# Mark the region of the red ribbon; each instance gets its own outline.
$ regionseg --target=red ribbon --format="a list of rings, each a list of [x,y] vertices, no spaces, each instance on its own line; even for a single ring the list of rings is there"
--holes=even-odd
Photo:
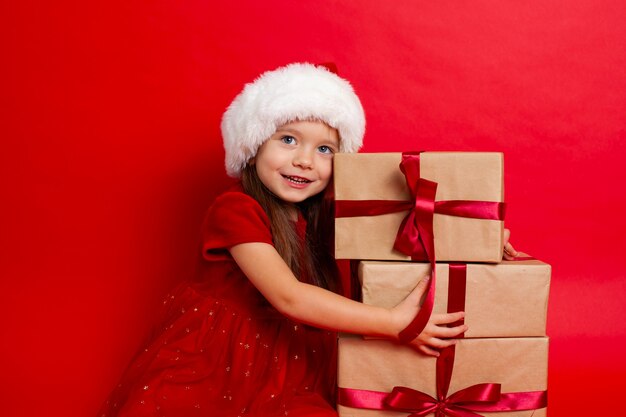
[[[421,257],[424,252],[431,265],[430,278],[427,291],[419,311],[411,323],[399,333],[399,340],[405,343],[412,341],[423,331],[431,315],[434,303],[436,273],[433,222],[434,210],[434,200],[436,193],[437,183],[419,178],[414,184],[415,207],[403,221],[393,247],[404,253],[410,254],[412,258]],[[415,168],[415,164],[403,164],[405,160],[403,154],[403,162],[400,166],[407,178],[408,183],[411,175],[407,168]],[[419,158],[417,166],[419,169]],[[421,241],[422,245],[417,244]]]
[[[399,335],[400,341],[407,343],[416,338],[422,331],[426,325],[431,315],[434,302],[434,292],[436,276],[435,271],[435,257],[433,223],[434,213],[463,217],[499,220],[504,218],[504,203],[498,202],[456,200],[435,202],[437,183],[421,178],[420,173],[420,152],[407,152],[402,154],[400,168],[405,177],[411,195],[412,201],[365,200],[359,201],[347,201],[339,200],[335,202],[335,217],[352,217],[378,215],[409,210],[398,231],[394,245],[395,249],[409,256],[414,260],[422,260],[427,259],[431,265],[431,275],[426,294],[418,315],[414,319]]]
[[[447,312],[451,313],[465,310],[466,289],[467,281],[467,265],[460,263],[450,263],[449,266],[448,289],[448,295]],[[459,321],[449,324],[448,327],[455,327],[463,324],[465,319],[460,319]],[[465,334],[460,334],[457,338],[463,338]]]
[[[506,393],[501,393],[501,384],[495,383],[485,383],[473,385],[458,391],[449,396],[447,395],[454,365],[455,353],[455,347],[451,346],[443,350],[437,359],[436,370],[436,384],[437,398],[408,387],[397,386],[389,393],[374,391],[343,388],[339,388],[338,403],[347,407],[387,411],[402,411],[407,412],[409,417],[421,417],[433,413],[438,417],[448,416],[453,417],[483,417],[476,412],[490,412],[532,410],[547,407],[547,391],[537,391]]]
[[[445,215],[470,218],[494,220],[502,220],[505,216],[505,203],[498,202],[459,200],[446,200],[444,201],[435,201],[435,213]],[[411,210],[414,206],[414,202],[401,200],[337,200],[335,203],[335,216],[339,218],[342,217],[350,217],[373,216]]]

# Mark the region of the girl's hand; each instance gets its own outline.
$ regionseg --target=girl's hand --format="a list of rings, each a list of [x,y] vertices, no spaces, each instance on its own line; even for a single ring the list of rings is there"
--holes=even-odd
[[[412,341],[409,344],[423,353],[432,356],[439,356],[439,350],[452,345],[457,341],[453,339],[468,330],[465,324],[454,327],[447,327],[446,325],[457,321],[464,318],[464,312],[455,312],[457,313],[437,314],[432,314],[427,324],[422,332]],[[422,279],[411,293],[404,300],[391,310],[393,319],[397,325],[398,333],[405,328],[415,317],[420,309],[421,300],[426,291],[429,279],[428,277]]]
[[[515,250],[509,241],[510,235],[510,230],[505,228],[504,231],[504,243],[503,258],[506,260],[514,260],[516,256],[520,254]]]

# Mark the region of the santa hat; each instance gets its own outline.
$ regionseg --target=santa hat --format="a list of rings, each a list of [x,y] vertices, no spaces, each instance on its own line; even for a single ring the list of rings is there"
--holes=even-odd
[[[340,152],[356,152],[361,147],[365,128],[365,115],[361,104],[350,83],[325,67],[304,63],[294,63],[262,74],[253,82],[246,84],[243,90],[233,101],[223,115],[221,127],[226,157],[225,164],[228,175],[232,177],[239,177],[247,162],[256,155],[258,149],[281,125],[298,120],[316,120],[324,122],[338,131],[340,139]]]

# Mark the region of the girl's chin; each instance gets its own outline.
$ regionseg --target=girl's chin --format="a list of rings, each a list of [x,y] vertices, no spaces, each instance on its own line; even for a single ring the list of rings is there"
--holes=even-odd
[[[320,191],[316,190],[306,190],[306,192],[299,190],[291,190],[288,192],[281,193],[277,195],[277,196],[284,201],[295,204],[300,203],[315,195],[319,194]]]

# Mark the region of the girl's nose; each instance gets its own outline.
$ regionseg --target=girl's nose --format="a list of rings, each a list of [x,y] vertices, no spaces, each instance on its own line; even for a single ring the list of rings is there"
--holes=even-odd
[[[297,166],[304,168],[311,168],[313,164],[313,157],[311,153],[307,150],[302,149],[298,151],[294,157],[293,162],[294,165]]]

